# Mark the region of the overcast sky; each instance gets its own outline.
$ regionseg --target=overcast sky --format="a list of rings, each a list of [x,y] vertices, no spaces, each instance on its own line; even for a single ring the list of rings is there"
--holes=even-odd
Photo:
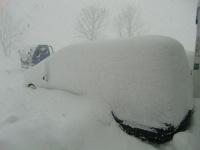
[[[48,44],[52,45],[58,49],[73,43],[77,42],[74,32],[76,22],[76,18],[83,7],[93,4],[106,8],[109,12],[109,20],[108,27],[106,33],[107,34],[106,38],[118,38],[114,30],[113,25],[114,19],[127,4],[132,3],[137,7],[141,9],[141,15],[145,22],[145,24],[148,30],[145,34],[153,34],[164,35],[172,37],[180,41],[184,46],[186,50],[192,51],[194,50],[196,30],[195,22],[196,8],[198,0],[0,0],[1,6],[5,6],[5,2],[9,1],[10,10],[13,14],[15,19],[22,19],[22,25],[25,29],[26,35],[23,41],[20,45]]]

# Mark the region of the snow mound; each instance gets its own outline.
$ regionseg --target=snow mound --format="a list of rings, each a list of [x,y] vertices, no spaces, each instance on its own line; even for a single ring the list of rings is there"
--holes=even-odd
[[[94,97],[104,101],[110,105],[112,110],[118,118],[146,126],[160,128],[164,128],[166,123],[174,126],[178,126],[188,112],[193,108],[192,93],[192,84],[189,66],[183,46],[177,41],[171,38],[162,36],[145,36],[141,37],[97,42],[83,43],[69,46],[59,51],[47,59],[36,66],[27,70],[25,73],[25,81],[26,85],[33,84],[37,87],[40,87],[64,90],[71,93],[81,96]]]
[[[173,139],[173,145],[175,146],[176,150],[193,150],[198,149],[198,144],[197,144],[198,142],[194,135],[194,134],[187,132],[182,132],[175,134],[175,135]]]

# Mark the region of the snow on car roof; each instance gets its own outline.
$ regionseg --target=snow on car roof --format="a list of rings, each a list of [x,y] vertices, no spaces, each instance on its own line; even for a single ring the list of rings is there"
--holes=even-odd
[[[102,101],[106,101],[111,106],[112,110],[119,118],[143,125],[157,127],[164,127],[164,123],[168,123],[176,126],[180,123],[187,113],[193,107],[192,96],[192,85],[189,67],[183,46],[177,41],[171,38],[162,36],[145,36],[141,37],[115,40],[83,43],[69,46],[59,51],[42,63],[30,69],[25,72],[25,81],[27,85],[31,83],[37,87],[41,87],[65,90],[66,91],[82,96],[88,96],[97,98]],[[48,79],[45,81],[43,80],[44,75]]]

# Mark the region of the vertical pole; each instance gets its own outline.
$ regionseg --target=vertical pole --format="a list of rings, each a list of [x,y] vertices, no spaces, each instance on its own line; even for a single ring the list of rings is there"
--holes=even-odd
[[[200,98],[200,1],[199,1],[197,9],[196,18],[196,25],[197,29],[196,40],[195,52],[194,57],[194,61],[193,76],[193,97],[196,98]]]

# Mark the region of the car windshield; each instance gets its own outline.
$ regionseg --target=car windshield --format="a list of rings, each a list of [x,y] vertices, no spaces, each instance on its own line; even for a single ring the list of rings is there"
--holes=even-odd
[[[47,53],[48,51],[48,47],[47,46],[43,47],[39,46],[40,47],[37,47],[34,53],[34,55],[39,56],[41,52],[42,53]]]

